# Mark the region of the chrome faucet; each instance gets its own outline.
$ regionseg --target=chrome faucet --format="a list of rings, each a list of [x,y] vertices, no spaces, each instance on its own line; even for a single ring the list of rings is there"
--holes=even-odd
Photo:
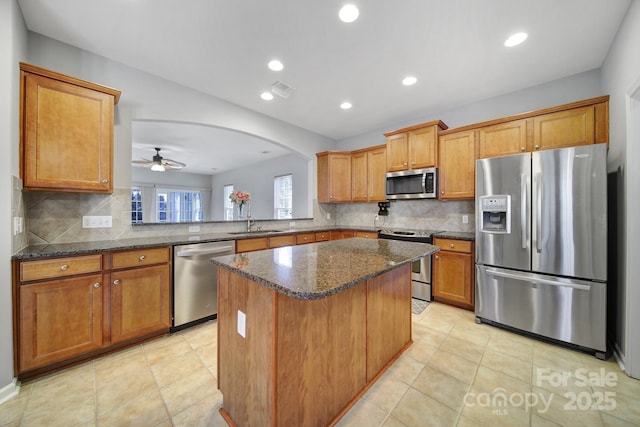
[[[254,221],[250,215],[247,215],[247,232],[251,232],[252,230],[252,226],[254,225]]]

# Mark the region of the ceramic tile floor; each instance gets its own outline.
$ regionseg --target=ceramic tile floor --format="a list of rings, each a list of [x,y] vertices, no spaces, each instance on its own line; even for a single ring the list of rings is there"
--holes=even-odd
[[[475,324],[473,313],[432,302],[420,315],[413,315],[413,344],[348,413],[339,423],[340,427],[453,426],[640,426],[640,381],[628,378],[613,360],[602,362],[591,356],[532,340],[491,326]],[[226,426],[217,412],[223,398],[216,388],[216,322],[209,323],[54,374],[24,383],[18,396],[0,406],[0,426]],[[587,409],[600,403],[602,410]]]

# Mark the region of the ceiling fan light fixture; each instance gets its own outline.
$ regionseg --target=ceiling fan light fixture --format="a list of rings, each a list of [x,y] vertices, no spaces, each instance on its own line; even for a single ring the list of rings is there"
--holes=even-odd
[[[161,164],[157,163],[155,164],[153,164],[150,169],[153,171],[158,172],[163,172],[165,171],[165,167]]]

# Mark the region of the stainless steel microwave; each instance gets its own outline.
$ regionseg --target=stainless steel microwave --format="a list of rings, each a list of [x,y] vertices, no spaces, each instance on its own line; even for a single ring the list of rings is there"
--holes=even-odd
[[[412,199],[437,198],[437,168],[425,168],[421,169],[395,172],[390,172],[386,174],[386,193],[387,199]]]

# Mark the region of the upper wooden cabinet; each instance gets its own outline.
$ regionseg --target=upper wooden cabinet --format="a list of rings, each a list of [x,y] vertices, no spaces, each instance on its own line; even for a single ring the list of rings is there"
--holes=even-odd
[[[351,194],[352,190],[351,185],[351,152],[339,151],[327,152],[317,153],[317,172],[318,202],[322,203],[337,202],[347,202],[351,201]]]
[[[513,154],[530,151],[527,139],[527,119],[522,119],[504,123],[483,127],[478,130],[478,158],[487,158]]]
[[[384,134],[387,139],[387,171],[390,172],[438,166],[438,151],[437,147],[438,137],[438,133],[443,130],[447,129],[447,125],[440,121],[435,121],[397,130]]]
[[[81,80],[21,62],[21,139],[20,158],[21,176],[25,190],[101,193],[113,193],[113,146],[114,106],[119,101],[120,91]]]
[[[378,146],[361,150],[353,151],[351,155],[352,163],[352,189],[351,200],[355,202],[382,201],[386,200],[385,174],[386,170],[386,145]]]
[[[595,131],[595,105],[585,107],[541,115],[533,118],[533,151],[556,148],[575,146],[580,145],[593,144],[596,138]]]
[[[475,138],[476,131],[472,131],[455,132],[441,135],[439,139],[439,150],[440,162],[439,173],[440,199],[471,199],[475,197]]]
[[[478,158],[487,158],[513,154],[523,152],[528,152],[597,143],[608,143],[608,96],[604,96],[562,105],[458,128],[457,131],[477,129],[478,133]]]

